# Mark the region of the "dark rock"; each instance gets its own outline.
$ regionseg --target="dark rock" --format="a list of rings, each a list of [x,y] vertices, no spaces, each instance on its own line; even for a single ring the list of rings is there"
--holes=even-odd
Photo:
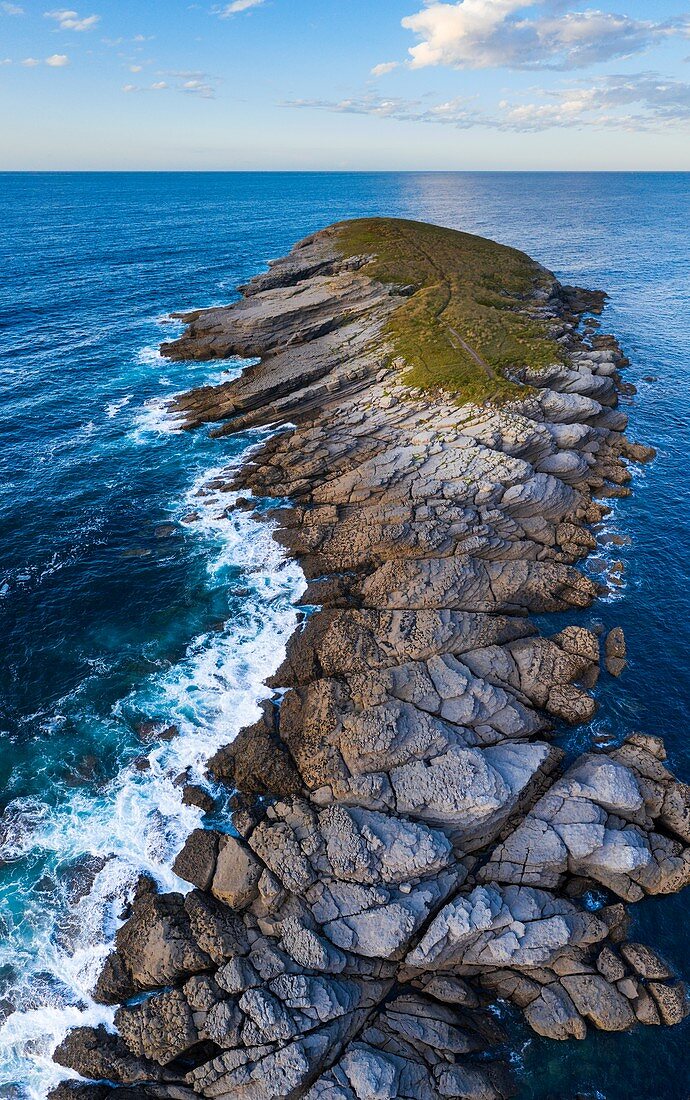
[[[245,925],[229,907],[220,903],[212,897],[195,889],[184,898],[184,908],[189,918],[190,927],[196,944],[203,954],[219,965],[238,954],[245,954],[249,948],[249,942]],[[196,966],[197,971],[205,968]]]
[[[115,1017],[115,1023],[129,1051],[141,1058],[153,1061],[161,1065],[167,1065],[187,1052],[199,1042],[199,1035],[195,1025],[192,1011],[183,994],[177,989],[151,997],[138,1004],[120,1008]]]
[[[109,957],[97,982],[95,998],[103,1003],[115,1004],[127,999],[135,993],[175,983],[191,974],[208,969],[211,964],[210,956],[200,947],[191,926],[186,899],[178,894],[154,895],[146,893],[135,901],[132,915],[117,933],[115,950]]]
[[[274,730],[272,705],[268,703],[263,706],[263,717],[257,723],[241,731],[233,742],[218,751],[208,762],[209,773],[231,787],[238,787],[246,794],[266,794],[283,797],[298,793],[302,786],[300,777],[288,752],[278,741]]]
[[[54,1060],[60,1065],[78,1072],[81,1076],[97,1080],[107,1080],[122,1084],[132,1084],[165,1079],[161,1074],[160,1067],[149,1061],[133,1055],[121,1037],[110,1033],[101,1025],[96,1029],[81,1027],[72,1030],[55,1051]]]
[[[115,1089],[108,1085],[104,1084],[87,1083],[82,1081],[68,1080],[62,1082],[48,1093],[47,1100],[114,1100]],[[131,1095],[129,1100],[135,1100],[135,1096]],[[138,1096],[144,1096],[143,1089]]]
[[[202,810],[205,814],[212,813],[216,808],[216,802],[212,795],[204,788],[195,784],[185,784],[182,797],[183,804],[197,807]]]
[[[140,739],[145,743],[149,743],[157,740],[170,741],[180,734],[176,726],[172,725],[167,726],[162,722],[154,720],[146,720],[137,724],[136,731]]]
[[[209,889],[215,872],[219,841],[222,835],[213,830],[196,829],[190,834],[181,850],[178,854],[173,864],[173,870],[175,874],[203,890]]]
[[[681,983],[669,984],[653,981],[649,981],[647,988],[656,1002],[663,1023],[669,1026],[674,1026],[680,1023],[690,1012],[690,1007],[686,987]]]
[[[236,910],[245,909],[258,895],[258,886],[264,867],[251,850],[239,840],[231,836],[225,836],[220,840],[217,859],[211,889],[214,896]]]
[[[609,631],[606,637],[605,644],[605,666],[609,674],[617,677],[621,674],[626,665],[626,646],[624,634],[621,627],[615,627]]]
[[[665,981],[672,977],[672,973],[655,952],[645,944],[629,942],[621,945],[620,950],[621,954],[632,970],[644,978],[659,981]]]

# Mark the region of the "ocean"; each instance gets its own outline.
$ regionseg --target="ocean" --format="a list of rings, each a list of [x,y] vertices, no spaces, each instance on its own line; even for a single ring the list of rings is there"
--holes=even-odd
[[[50,1055],[70,1025],[111,1021],[112,1011],[92,1002],[90,992],[116,928],[123,901],[142,871],[175,889],[171,863],[189,832],[201,822],[200,810],[181,803],[180,774],[201,783],[207,758],[253,719],[297,619],[293,605],[305,585],[298,568],[283,557],[266,524],[231,508],[227,496],[203,489],[215,472],[243,459],[262,437],[255,431],[220,440],[180,431],[165,405],[176,392],[232,376],[242,362],[170,363],[159,357],[158,344],[181,331],[171,312],[232,301],[240,284],[301,237],[337,219],[376,214],[417,218],[485,235],[525,250],[567,281],[609,292],[603,329],[615,332],[632,362],[627,377],[640,391],[630,402],[630,437],[658,447],[657,460],[634,474],[634,496],[616,503],[603,532],[623,539],[606,543],[590,568],[621,560],[623,584],[579,619],[625,627],[630,666],[619,682],[604,676],[596,693],[601,707],[591,726],[558,734],[569,754],[586,748],[594,732],[642,730],[664,736],[674,771],[690,781],[690,603],[688,449],[690,438],[690,174],[62,173],[0,175],[0,638],[0,1097],[43,1098],[61,1076]],[[585,1095],[615,1100],[688,1099],[690,1025],[615,1035],[593,1033],[582,1044],[542,1041],[508,1012],[520,1095],[528,1100]],[[678,971],[690,977],[690,894],[646,901],[633,908],[632,938],[648,938]],[[152,737],[151,722],[179,731],[170,741]]]

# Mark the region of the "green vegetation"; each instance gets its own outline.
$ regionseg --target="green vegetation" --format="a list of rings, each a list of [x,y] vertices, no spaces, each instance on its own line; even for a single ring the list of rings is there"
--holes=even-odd
[[[373,218],[340,223],[336,228],[340,246],[346,256],[375,255],[364,271],[381,282],[413,288],[413,293],[394,311],[386,330],[396,354],[408,364],[402,378],[408,386],[449,391],[460,401],[499,402],[525,394],[525,387],[507,377],[523,367],[542,369],[563,358],[558,344],[548,334],[546,323],[525,314],[534,291],[550,284],[545,270],[525,254],[480,237],[419,222],[384,218]]]

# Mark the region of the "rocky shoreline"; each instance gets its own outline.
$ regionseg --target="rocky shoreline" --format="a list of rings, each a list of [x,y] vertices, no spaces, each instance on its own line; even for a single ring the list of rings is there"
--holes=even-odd
[[[598,545],[591,529],[605,514],[604,498],[628,493],[629,462],[646,461],[654,452],[625,439],[626,415],[617,407],[626,361],[614,337],[601,335],[589,315],[602,309],[603,295],[563,286],[539,265],[518,309],[525,322],[547,331],[559,353],[549,368],[519,365],[508,381],[522,392],[499,403],[463,404],[446,389],[411,386],[390,337],[390,319],[420,291],[371,278],[372,255],[349,255],[338,225],[309,238],[246,287],[239,303],[186,315],[187,332],[162,350],[172,358],[259,357],[237,380],[179,398],[175,409],[189,428],[214,423],[216,435],[267,425],[277,429],[227,485],[234,507],[252,507],[251,497],[272,498],[276,535],[308,577],[304,619],[273,682],[276,692],[260,720],[212,759],[211,773],[234,790],[234,836],[208,828],[191,834],[174,868],[194,889],[161,896],[144,880],[100,978],[95,997],[118,1008],[115,1034],[80,1027],[57,1050],[55,1060],[96,1084],[64,1083],[52,1097],[226,1097],[231,1100],[359,1100],[448,1097],[499,1100],[514,1090],[504,1060],[506,1038],[490,1008],[498,998],[513,1003],[537,1033],[555,1039],[584,1038],[589,1027],[612,1031],[679,1022],[688,1011],[684,987],[649,947],[627,940],[625,903],[680,889],[690,881],[690,790],[667,771],[661,739],[634,731],[569,763],[550,737],[555,723],[584,723],[594,715],[601,638],[568,620],[551,638],[539,634],[530,616],[587,608],[603,590],[577,566]],[[456,327],[447,326],[448,342],[492,375],[495,368]],[[626,657],[622,634],[610,632],[603,653],[608,673],[620,674]],[[414,233],[414,224],[380,221],[387,232]]]

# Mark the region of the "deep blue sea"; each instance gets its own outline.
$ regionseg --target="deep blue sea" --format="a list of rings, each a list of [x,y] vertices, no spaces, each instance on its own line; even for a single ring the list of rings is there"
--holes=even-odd
[[[588,746],[593,730],[621,735],[635,728],[664,735],[676,773],[690,781],[690,487],[690,174],[428,174],[0,174],[0,639],[0,1021],[0,1097],[43,1097],[59,1077],[50,1053],[69,1025],[112,1019],[89,998],[127,891],[143,869],[171,888],[171,861],[200,814],[181,803],[178,774],[201,778],[205,759],[252,719],[296,619],[291,605],[303,586],[298,569],[284,560],[263,525],[230,509],[221,495],[196,495],[215,471],[240,460],[258,440],[256,432],[220,441],[178,431],[164,409],[172,394],[242,369],[240,363],[172,364],[158,357],[158,344],[180,329],[167,318],[172,311],[231,301],[237,286],[307,233],[340,218],[376,214],[412,217],[487,235],[528,251],[564,279],[610,292],[604,326],[617,334],[633,363],[627,375],[640,392],[630,405],[631,436],[659,448],[656,463],[635,474],[633,498],[617,503],[606,527],[630,540],[604,552],[625,562],[624,585],[581,619],[625,626],[631,666],[619,682],[603,676],[597,693],[602,706],[591,728],[575,731],[566,743],[573,751]],[[542,1041],[517,1023],[516,1068],[524,1100],[593,1096],[614,1100],[686,1100],[690,1095],[690,1026],[593,1036],[580,1044]],[[633,935],[649,938],[678,970],[690,976],[690,893],[636,906]],[[178,727],[171,741],[146,740],[150,720]]]

